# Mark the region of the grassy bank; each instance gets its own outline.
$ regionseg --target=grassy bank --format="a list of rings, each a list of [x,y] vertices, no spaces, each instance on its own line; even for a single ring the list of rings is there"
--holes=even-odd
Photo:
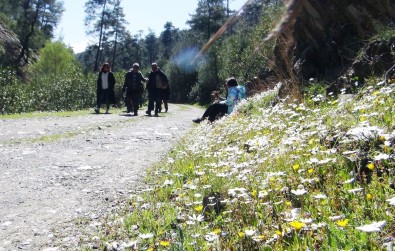
[[[319,94],[313,97],[306,97],[302,104],[288,100],[278,100],[276,90],[257,95],[240,105],[235,113],[213,124],[205,123],[198,125],[180,145],[170,153],[167,160],[150,170],[147,179],[148,188],[133,195],[124,213],[109,218],[103,227],[101,239],[108,250],[130,249],[147,250],[355,250],[378,250],[392,244],[394,235],[395,193],[392,182],[394,164],[395,116],[394,95],[395,84],[371,81],[356,95],[343,95],[337,99]]]

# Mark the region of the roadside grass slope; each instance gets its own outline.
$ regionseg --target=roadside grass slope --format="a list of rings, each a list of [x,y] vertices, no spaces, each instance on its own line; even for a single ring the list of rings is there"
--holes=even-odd
[[[394,243],[395,191],[393,181],[394,172],[395,110],[395,82],[384,83],[371,79],[356,95],[342,95],[338,98],[323,95],[305,96],[303,102],[277,98],[278,88],[250,98],[238,106],[235,113],[214,123],[201,123],[170,153],[167,159],[150,170],[147,176],[147,188],[132,195],[124,211],[108,218],[102,227],[100,239],[106,250],[322,250],[390,250]]]

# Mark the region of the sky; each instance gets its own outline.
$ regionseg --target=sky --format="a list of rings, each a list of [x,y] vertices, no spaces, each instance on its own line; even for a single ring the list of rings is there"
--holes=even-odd
[[[123,0],[121,4],[124,9],[125,18],[128,22],[127,28],[133,35],[138,34],[141,29],[144,37],[149,33],[149,29],[155,32],[157,36],[164,30],[164,26],[166,22],[171,22],[175,28],[184,29],[190,28],[185,22],[190,19],[190,14],[194,14],[199,0]],[[93,38],[86,35],[84,26],[85,8],[85,0],[63,0],[65,10],[60,23],[55,31],[55,38],[62,41],[68,46],[72,47],[75,53],[82,52],[88,44],[92,44],[96,42]],[[239,10],[247,0],[230,0],[229,4],[231,10]]]

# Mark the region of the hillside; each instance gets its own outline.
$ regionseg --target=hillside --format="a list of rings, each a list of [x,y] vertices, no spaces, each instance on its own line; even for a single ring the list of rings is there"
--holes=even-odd
[[[107,218],[101,230],[102,242],[106,250],[122,250],[127,247],[138,250],[354,250],[391,250],[395,243],[394,222],[394,177],[395,107],[394,103],[395,79],[388,83],[378,80],[371,80],[355,95],[343,94],[336,98],[323,94],[307,95],[302,103],[278,98],[278,88],[250,98],[238,106],[235,113],[215,123],[202,123],[193,130],[186,139],[148,174],[146,190],[133,193],[123,212]]]

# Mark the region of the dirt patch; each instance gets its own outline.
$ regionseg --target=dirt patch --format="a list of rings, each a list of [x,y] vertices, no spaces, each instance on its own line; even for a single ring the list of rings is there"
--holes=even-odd
[[[196,107],[171,104],[168,113],[161,113],[159,117],[149,117],[141,114],[137,117],[127,116],[123,113],[115,112],[111,114],[87,114],[82,116],[60,117],[55,116],[24,119],[0,119],[0,250],[77,250],[81,242],[89,241],[94,235],[102,217],[112,211],[120,201],[124,201],[136,187],[143,185],[143,178],[148,167],[161,160],[176,142],[193,127],[191,119],[199,116],[204,111]]]

